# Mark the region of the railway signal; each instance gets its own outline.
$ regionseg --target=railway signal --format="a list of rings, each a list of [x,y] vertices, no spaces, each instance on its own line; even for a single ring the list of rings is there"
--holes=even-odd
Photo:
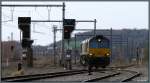
[[[19,28],[22,32],[23,33],[22,46],[24,48],[30,48],[32,43],[33,43],[33,40],[30,40],[30,30],[31,18],[29,17],[18,17],[18,24]]]
[[[30,48],[33,42],[33,40],[23,39],[22,40],[22,47],[25,48]]]
[[[63,26],[64,30],[64,39],[70,39],[72,31],[75,29],[75,19],[64,19],[63,23],[64,21],[64,28]]]
[[[29,17],[18,17],[18,24],[19,28],[23,33],[23,38],[30,38],[30,30],[31,18]]]
[[[27,56],[27,65],[30,67],[34,66],[33,65],[32,49],[31,46],[33,42],[33,40],[30,40],[30,31],[31,17],[18,17],[18,26],[20,30],[21,30],[23,34],[22,42],[21,45],[22,43],[22,48],[25,50],[27,50],[27,52],[25,52],[25,55],[24,53],[22,54]]]

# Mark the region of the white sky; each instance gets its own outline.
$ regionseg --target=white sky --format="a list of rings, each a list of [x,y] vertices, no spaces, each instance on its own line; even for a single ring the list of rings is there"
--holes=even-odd
[[[79,20],[92,20],[96,19],[97,21],[97,29],[110,29],[111,27],[114,29],[121,29],[125,28],[134,29],[134,28],[139,29],[148,29],[148,2],[107,2],[109,1],[105,2],[100,1],[98,2],[66,2],[66,9],[65,13],[66,13],[65,17],[67,18],[71,18]],[[8,35],[9,37],[12,31],[13,33],[13,39],[19,41],[20,39],[18,25],[18,20],[17,20],[19,16],[30,16],[32,20],[47,20],[48,18],[48,8],[46,7],[36,7],[38,8],[32,7],[15,7],[14,10],[13,16],[13,21],[3,22],[9,20],[11,20],[12,19],[12,15],[10,10],[14,8],[7,7],[3,7],[2,10],[2,39],[3,41],[7,41],[8,39]],[[32,36],[31,37],[32,39],[36,39],[34,43],[33,44],[47,45],[53,42],[53,39],[52,26],[57,24],[58,28],[62,28],[61,25],[61,23],[36,23],[34,28],[34,24],[32,22],[31,27],[31,31]],[[62,18],[62,8],[50,8],[51,10],[50,16],[50,20],[61,20]],[[38,3],[32,2],[8,2],[4,2],[1,4],[63,4],[60,2],[36,2]],[[93,29],[93,23],[77,23],[76,25],[76,29],[85,29],[90,28],[88,29]],[[57,40],[60,40],[61,38],[61,33],[59,30],[57,33]],[[33,31],[42,32],[40,33],[36,33]]]

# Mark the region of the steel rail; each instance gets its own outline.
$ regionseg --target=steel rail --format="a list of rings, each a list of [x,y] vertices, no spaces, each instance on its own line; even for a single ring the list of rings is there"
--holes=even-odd
[[[103,80],[108,78],[115,77],[117,75],[121,75],[119,74],[125,75],[120,72],[117,73],[111,74],[105,76],[99,77],[92,79],[86,80],[83,82],[95,82]],[[141,73],[133,71],[127,70],[120,70],[122,71],[126,71],[131,73],[134,74],[126,78],[124,78],[119,81],[117,80],[119,82],[128,82],[137,77],[141,75]]]
[[[85,73],[88,71],[86,70],[75,70],[73,71],[59,72],[51,73],[39,74],[29,75],[19,76],[13,77],[9,77],[1,78],[2,81],[13,82],[27,81],[37,80],[47,78],[57,77],[61,76],[72,75],[76,74]]]
[[[83,82],[96,82],[107,78],[114,77],[117,75],[121,75],[119,74],[125,75],[120,72],[123,71],[131,73],[132,75],[126,78],[124,78],[118,82],[126,82],[130,81],[135,78],[141,75],[142,74],[136,71],[128,70],[124,69],[127,68],[135,66],[135,64],[131,64],[131,65],[122,66],[110,67],[109,67],[106,69],[104,70],[109,70],[113,71],[117,72],[115,71],[119,72],[119,73],[107,75],[102,77],[98,77],[93,79],[90,79]],[[119,67],[120,70],[118,70]]]
[[[110,67],[108,68],[112,68],[110,69],[115,70],[119,68],[120,70],[118,71],[124,71],[132,73],[134,75],[129,76],[129,77],[122,80],[119,82],[126,82],[130,81],[135,78],[141,75],[142,75],[142,73],[135,71],[124,69],[127,68],[135,66],[135,64],[131,64],[131,65],[124,66]]]
[[[27,81],[37,80],[41,79],[50,78],[62,76],[66,76],[78,74],[85,73],[88,71],[86,70],[74,70],[72,71],[60,72],[46,73],[42,74],[28,75],[23,76],[9,77],[1,78],[2,81],[14,82]],[[115,72],[118,71],[120,72],[111,74],[96,78],[88,80],[85,80],[85,82],[92,82],[101,80],[111,77],[121,74],[121,72],[119,71],[124,71],[132,73],[134,75],[129,76],[129,77],[119,81],[124,82],[125,82],[129,81],[138,76],[142,74],[140,73],[135,71],[127,70],[126,70],[122,68],[127,68],[133,66],[134,66],[134,64],[132,65],[122,66],[112,67],[108,67],[108,69],[100,69],[96,71],[107,71],[109,70],[114,71],[115,69]],[[120,68],[121,70],[117,70],[117,68]]]
[[[99,77],[92,79],[86,80],[83,82],[94,82],[104,79],[115,76],[120,74],[120,72],[115,73],[111,74],[105,76]]]
[[[142,73],[134,71],[128,70],[123,70],[121,71],[126,71],[131,73],[134,75],[127,77],[129,78],[126,78],[120,81],[122,82],[126,82],[130,81],[135,78],[141,75],[142,75]],[[134,73],[135,74],[133,74],[133,73]]]

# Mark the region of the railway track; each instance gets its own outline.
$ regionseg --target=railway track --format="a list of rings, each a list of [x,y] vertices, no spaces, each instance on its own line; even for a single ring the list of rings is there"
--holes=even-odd
[[[113,67],[109,67],[105,69],[94,70],[93,72],[102,73],[103,71],[108,72],[108,71],[110,72],[111,70],[111,73],[107,74],[109,73],[104,74],[100,74],[97,76],[92,77],[88,76],[87,71],[88,73],[88,71],[84,69],[85,70],[75,70],[62,72],[46,73],[42,74],[26,75],[22,76],[10,77],[1,78],[2,81],[11,82],[19,82],[32,81],[36,81],[46,79],[54,79],[55,81],[55,78],[58,79],[63,77],[67,79],[66,75],[67,76],[70,77],[74,75],[74,76],[77,75],[81,76],[82,74],[87,73],[84,75],[91,78],[84,80],[85,79],[81,79],[80,81],[85,82],[90,82],[105,81],[114,81],[116,78],[117,83],[118,81],[121,82],[125,82],[129,81],[138,76],[142,74],[141,73],[129,70],[125,70],[125,68],[131,67],[135,65],[130,65],[128,66]],[[127,74],[124,72],[130,73],[130,75],[125,77],[121,79],[118,78],[125,76],[123,75]],[[114,79],[112,80],[109,79]]]
[[[140,73],[135,71],[127,70],[119,70],[118,72],[120,73],[106,75],[106,76],[99,77],[92,79],[85,80],[84,82],[110,82],[108,81],[113,82],[126,82],[130,81],[136,77],[140,76],[142,74]],[[126,74],[127,72],[128,73],[131,73],[127,75]],[[126,73],[125,73],[125,72],[126,72]]]
[[[38,74],[31,75],[17,76],[13,77],[9,77],[1,78],[2,81],[12,82],[16,82],[23,81],[21,82],[26,81],[30,81],[42,79],[49,78],[57,77],[62,76],[66,76],[78,74],[85,73],[88,71],[86,70],[75,70],[73,71],[60,72],[52,73]]]
[[[132,73],[132,75],[127,78],[122,80],[121,82],[126,82],[130,81],[135,78],[141,75],[143,75],[139,72],[128,70],[122,70],[125,71]]]

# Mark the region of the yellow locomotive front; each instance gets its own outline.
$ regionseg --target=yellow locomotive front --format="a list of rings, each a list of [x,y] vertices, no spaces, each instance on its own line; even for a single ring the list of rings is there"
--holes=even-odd
[[[101,35],[100,35],[93,37],[86,40],[82,42],[81,49],[81,60],[80,60],[82,65],[85,65],[89,63],[90,60],[93,66],[94,65],[96,67],[100,67],[98,66],[103,67],[104,67],[108,65],[109,65],[110,61],[110,50],[109,39],[108,39],[105,37]]]

